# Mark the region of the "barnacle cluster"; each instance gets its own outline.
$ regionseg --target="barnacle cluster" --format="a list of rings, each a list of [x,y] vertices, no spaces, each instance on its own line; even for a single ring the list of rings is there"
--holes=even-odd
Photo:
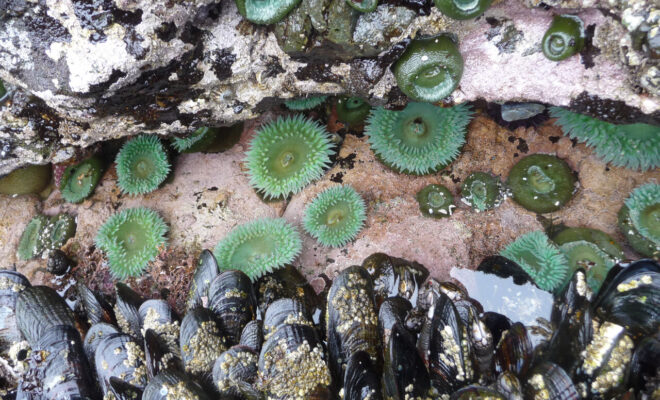
[[[369,138],[369,144],[376,155],[384,164],[398,172],[409,174],[420,175],[428,174],[442,169],[451,163],[459,154],[461,148],[465,142],[466,128],[471,118],[471,108],[464,104],[449,108],[438,107],[427,103],[409,103],[402,111],[393,111],[380,107],[373,110],[367,122],[365,133]]]
[[[265,218],[242,224],[235,228],[222,240],[215,247],[214,253],[220,269],[224,270],[231,269],[237,269],[248,275],[251,279],[255,280],[264,274],[293,261],[302,250],[302,241],[297,230],[283,219],[279,218]]]
[[[329,165],[333,147],[328,132],[316,122],[301,115],[290,117],[284,117],[261,127],[254,138],[250,143],[250,147],[246,155],[246,159],[251,185],[267,198],[281,198],[297,192],[312,181],[319,178],[322,174],[324,169]]]
[[[110,271],[115,278],[122,279],[138,276],[146,269],[148,263],[154,259],[166,245],[166,235],[169,229],[164,221],[156,211],[142,207],[123,210],[109,217],[98,230],[95,240],[96,246],[106,253]]]
[[[642,123],[624,124],[618,125],[580,114],[558,107],[552,107],[549,112],[553,118],[557,118],[555,123],[561,127],[565,135],[584,143],[594,149],[599,158],[606,162],[616,166],[645,171],[660,167],[660,126]]]
[[[366,218],[366,208],[363,200],[357,192],[349,185],[332,187],[320,193],[306,208],[303,219],[303,225],[306,231],[318,240],[322,245],[332,247],[340,247],[354,239],[362,227]]]

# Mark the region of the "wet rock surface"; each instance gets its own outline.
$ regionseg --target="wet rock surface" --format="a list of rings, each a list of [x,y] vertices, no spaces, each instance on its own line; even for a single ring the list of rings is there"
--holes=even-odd
[[[373,105],[399,101],[399,92],[389,66],[399,56],[409,38],[449,31],[457,35],[466,67],[459,87],[448,100],[456,102],[479,99],[490,101],[537,101],[557,105],[569,105],[580,96],[619,101],[657,122],[660,105],[657,95],[657,13],[650,2],[644,0],[619,2],[604,13],[599,2],[545,3],[557,7],[573,7],[594,35],[585,53],[559,63],[548,61],[540,51],[540,41],[554,15],[564,10],[513,0],[501,1],[476,20],[451,21],[428,2],[386,1],[374,13],[358,14],[342,0],[306,0],[285,19],[271,26],[257,26],[243,20],[232,1],[195,0],[164,2],[149,0],[130,2],[120,0],[66,1],[44,0],[36,2],[9,1],[0,16],[0,78],[7,83],[10,94],[0,107],[0,176],[27,163],[61,162],[76,156],[83,149],[101,141],[150,131],[163,135],[186,133],[201,125],[227,125],[252,118],[288,98],[319,94],[352,93],[367,97]]]
[[[65,244],[64,251],[77,262],[62,282],[73,277],[107,293],[113,293],[113,283],[103,254],[94,245],[93,240],[101,224],[112,214],[122,209],[142,205],[158,210],[170,227],[169,245],[149,267],[144,276],[128,282],[146,295],[170,296],[173,304],[183,304],[194,267],[194,261],[202,248],[212,248],[236,225],[262,217],[282,216],[302,232],[303,252],[294,264],[310,279],[323,273],[331,277],[349,265],[358,264],[367,256],[375,252],[382,252],[422,263],[436,279],[447,280],[452,267],[476,268],[484,257],[497,253],[507,244],[523,233],[541,229],[548,220],[570,226],[584,226],[604,230],[622,244],[628,257],[636,257],[616,228],[616,214],[631,189],[658,176],[656,171],[642,173],[609,166],[600,161],[583,145],[574,143],[549,121],[536,128],[505,129],[483,115],[478,115],[470,124],[466,143],[460,156],[448,169],[429,176],[417,177],[394,173],[376,160],[365,138],[347,134],[334,165],[320,179],[286,201],[264,203],[249,185],[243,161],[247,144],[259,125],[276,117],[275,113],[266,113],[259,119],[247,122],[241,141],[228,151],[218,154],[182,154],[175,159],[173,180],[146,196],[120,196],[113,167],[106,172],[92,197],[77,205],[65,203],[56,189],[45,201],[33,196],[8,197],[0,195],[0,243],[0,268],[16,268],[33,282],[48,282],[53,278],[46,270],[46,258],[20,262],[16,257],[16,247],[24,226],[38,212],[52,215],[65,211],[77,217],[77,234]],[[477,213],[460,201],[460,188],[463,180],[473,171],[491,172],[505,180],[511,167],[523,156],[535,153],[548,153],[563,158],[578,175],[579,189],[574,198],[561,210],[540,218],[508,199],[495,210]],[[368,217],[364,228],[353,243],[338,249],[324,248],[302,231],[301,220],[305,205],[322,190],[337,183],[352,184],[366,201]],[[445,185],[454,195],[457,208],[451,217],[438,220],[422,217],[414,195],[430,182]]]

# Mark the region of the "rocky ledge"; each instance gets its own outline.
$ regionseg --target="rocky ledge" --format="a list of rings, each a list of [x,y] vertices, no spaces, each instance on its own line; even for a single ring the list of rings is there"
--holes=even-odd
[[[271,26],[252,25],[239,15],[233,1],[191,0],[158,1],[154,0],[5,0],[0,15],[0,76],[10,91],[0,106],[0,176],[24,164],[61,162],[102,141],[151,131],[163,135],[184,134],[202,125],[227,125],[255,117],[286,99],[317,94],[351,94],[368,98],[372,104],[396,104],[405,101],[389,68],[413,37],[450,31],[457,37],[466,66],[459,86],[446,101],[531,101],[572,107],[586,113],[609,108],[628,108],[631,119],[659,120],[658,11],[650,0],[536,2],[515,0],[498,1],[476,20],[458,21],[446,19],[428,0],[386,0],[372,13],[361,14],[347,6],[344,0],[305,0],[283,20]],[[564,13],[568,7],[585,22],[588,43],[580,55],[558,63],[545,59],[539,44],[554,15]]]

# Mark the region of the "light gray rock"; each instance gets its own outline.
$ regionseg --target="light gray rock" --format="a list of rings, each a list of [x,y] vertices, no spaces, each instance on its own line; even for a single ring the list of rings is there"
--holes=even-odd
[[[527,101],[569,106],[579,95],[618,101],[647,114],[660,113],[660,99],[639,90],[639,81],[651,94],[658,82],[658,70],[643,51],[620,45],[631,41],[630,33],[658,22],[650,3],[639,0],[635,10],[645,23],[620,22],[593,7],[576,10],[587,26],[595,26],[594,45],[590,61],[577,56],[559,63],[546,60],[540,51],[540,41],[556,10],[525,7],[521,0],[505,0],[491,7],[483,17],[468,21],[450,21],[432,7],[429,16],[384,3],[374,13],[361,15],[345,8],[344,0],[304,0],[301,8],[273,27],[256,26],[242,19],[232,1],[192,0],[159,1],[155,0],[32,0],[4,0],[7,6],[0,14],[0,77],[13,93],[0,109],[0,176],[27,163],[59,162],[74,157],[82,149],[104,140],[151,132],[163,135],[184,134],[201,125],[227,125],[252,118],[287,99],[306,95],[347,93],[367,97],[374,104],[405,101],[389,68],[409,38],[449,31],[457,35],[465,62],[464,78],[450,100],[459,102],[483,99],[490,101]],[[622,13],[632,7],[618,4],[609,8]],[[595,7],[590,1],[570,6]],[[648,30],[649,44],[658,32]]]

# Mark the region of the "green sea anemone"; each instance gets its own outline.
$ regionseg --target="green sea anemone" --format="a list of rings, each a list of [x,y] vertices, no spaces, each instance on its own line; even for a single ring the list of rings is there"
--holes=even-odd
[[[654,243],[640,234],[635,227],[630,216],[630,209],[624,204],[621,208],[618,214],[618,225],[620,230],[624,235],[629,245],[637,252],[647,257],[660,258],[660,246]]]
[[[585,35],[583,22],[579,17],[571,15],[556,15],[553,19],[551,26],[544,35],[542,42],[542,50],[545,57],[553,61],[561,61],[579,52],[584,47],[585,39]]]
[[[197,129],[190,135],[182,138],[174,137],[171,142],[173,148],[180,153],[192,153],[202,151],[215,140],[217,132],[216,128],[206,127],[202,127]]]
[[[18,257],[23,260],[28,260],[42,253],[45,247],[41,235],[49,221],[48,217],[41,215],[37,215],[28,222],[21,236],[18,247],[17,252]]]
[[[362,228],[366,218],[366,209],[364,201],[352,186],[343,185],[329,188],[320,193],[306,208],[303,219],[303,225],[306,231],[323,245],[329,247],[340,247],[353,240]]]
[[[568,275],[569,268],[567,259],[557,246],[556,247],[542,231],[534,231],[521,236],[507,246],[500,254],[505,257],[515,262],[530,275],[539,288],[548,291],[552,291],[560,287],[565,281]]]
[[[60,190],[63,198],[67,201],[73,203],[78,203],[89,197],[101,178],[103,167],[101,160],[95,156],[87,159],[77,164],[68,166],[65,170],[60,181]]]
[[[221,241],[217,245],[214,250],[214,254],[218,262],[219,268],[223,270],[232,269],[240,270],[249,276],[253,281],[261,276],[294,260],[300,253],[302,249],[302,241],[297,230],[281,218],[267,218],[246,223],[235,228]]]
[[[324,103],[328,96],[311,96],[292,100],[285,101],[285,106],[291,110],[300,111],[312,109]]]
[[[566,257],[569,267],[568,277],[572,276],[577,269],[583,269],[586,273],[587,283],[594,293],[598,291],[608,272],[614,265],[616,261],[603,251],[595,244],[584,240],[567,242],[559,247],[561,251]]]
[[[419,204],[419,208],[422,214],[426,216],[438,219],[450,216],[456,207],[453,203],[453,196],[449,190],[445,186],[434,184],[429,184],[416,194],[416,198]]]
[[[453,19],[462,20],[474,18],[480,15],[490,7],[492,0],[434,0],[435,6],[445,15]]]
[[[45,249],[55,249],[59,248],[66,243],[67,240],[75,235],[76,229],[76,225],[75,218],[68,214],[63,213],[51,217],[41,234],[42,240]]]
[[[648,183],[634,189],[625,201],[623,206],[619,213],[619,224],[620,228],[633,248],[640,253],[649,257],[656,257],[660,256],[660,184]]]
[[[358,97],[341,97],[337,100],[336,105],[337,117],[339,121],[346,123],[351,126],[358,126],[362,125],[369,114],[371,108],[370,104],[363,99]]]
[[[265,25],[272,24],[281,20],[300,3],[301,0],[235,0],[239,13],[252,23]]]
[[[596,245],[599,249],[607,254],[611,258],[615,260],[620,260],[624,259],[624,254],[621,247],[611,236],[600,230],[582,227],[570,227],[561,230],[552,237],[553,242],[560,246],[570,242],[582,241],[586,241]]]
[[[593,147],[598,157],[605,162],[616,166],[643,171],[660,167],[660,127],[642,123],[617,125],[584,115],[576,113],[557,107],[552,107],[549,112],[553,118],[557,118],[555,124],[561,127],[565,135],[584,143],[589,147]]]
[[[575,191],[576,178],[566,162],[554,156],[542,154],[533,154],[522,159],[511,169],[507,182],[512,192],[514,200],[528,210],[540,213],[549,213],[559,209],[572,198]]]
[[[356,10],[364,13],[369,12],[373,12],[377,8],[378,4],[378,0],[346,0],[346,3]]]
[[[4,84],[2,80],[0,80],[0,99],[2,99],[5,95],[7,92],[5,88]]]
[[[393,65],[392,70],[396,79],[399,89],[410,98],[415,101],[432,102],[437,102],[450,95],[459,84],[463,71],[463,59],[454,40],[445,34],[441,34],[431,37],[414,39],[408,46],[402,55]]]
[[[463,183],[461,191],[461,201],[470,206],[475,210],[479,212],[494,208],[500,205],[506,197],[504,188],[500,179],[484,172],[474,172],[469,175]]]
[[[126,142],[122,147],[116,158],[116,165],[118,180],[118,184],[122,191],[131,195],[135,195],[147,193],[157,189],[160,184],[166,179],[170,171],[170,165],[167,153],[159,138],[155,136],[140,136]]]
[[[243,129],[243,123],[238,123],[228,127],[203,127],[196,130],[189,136],[181,138],[176,137],[172,139],[171,143],[173,148],[180,153],[193,153],[197,152],[212,153],[224,152],[235,145],[240,139]]]
[[[156,211],[141,207],[128,209],[122,211],[109,217],[99,229],[95,241],[97,246],[106,253],[111,274],[118,279],[140,276],[146,268],[148,263],[154,259],[166,244],[166,236],[168,229],[166,224]]]
[[[45,165],[30,165],[13,171],[0,179],[0,194],[11,195],[36,194],[41,192],[47,187],[51,180],[51,164]]]
[[[466,127],[472,117],[470,107],[464,104],[449,108],[437,107],[427,103],[409,103],[402,111],[387,110],[381,107],[373,110],[367,122],[365,133],[368,137],[372,149],[380,161],[396,171],[409,174],[421,175],[435,172],[449,165],[459,154],[460,149],[465,142]]]
[[[329,165],[333,147],[328,133],[317,123],[300,115],[292,117],[281,118],[260,128],[250,145],[246,159],[251,185],[267,198],[280,198],[299,191],[306,185],[322,175],[324,169]]]

